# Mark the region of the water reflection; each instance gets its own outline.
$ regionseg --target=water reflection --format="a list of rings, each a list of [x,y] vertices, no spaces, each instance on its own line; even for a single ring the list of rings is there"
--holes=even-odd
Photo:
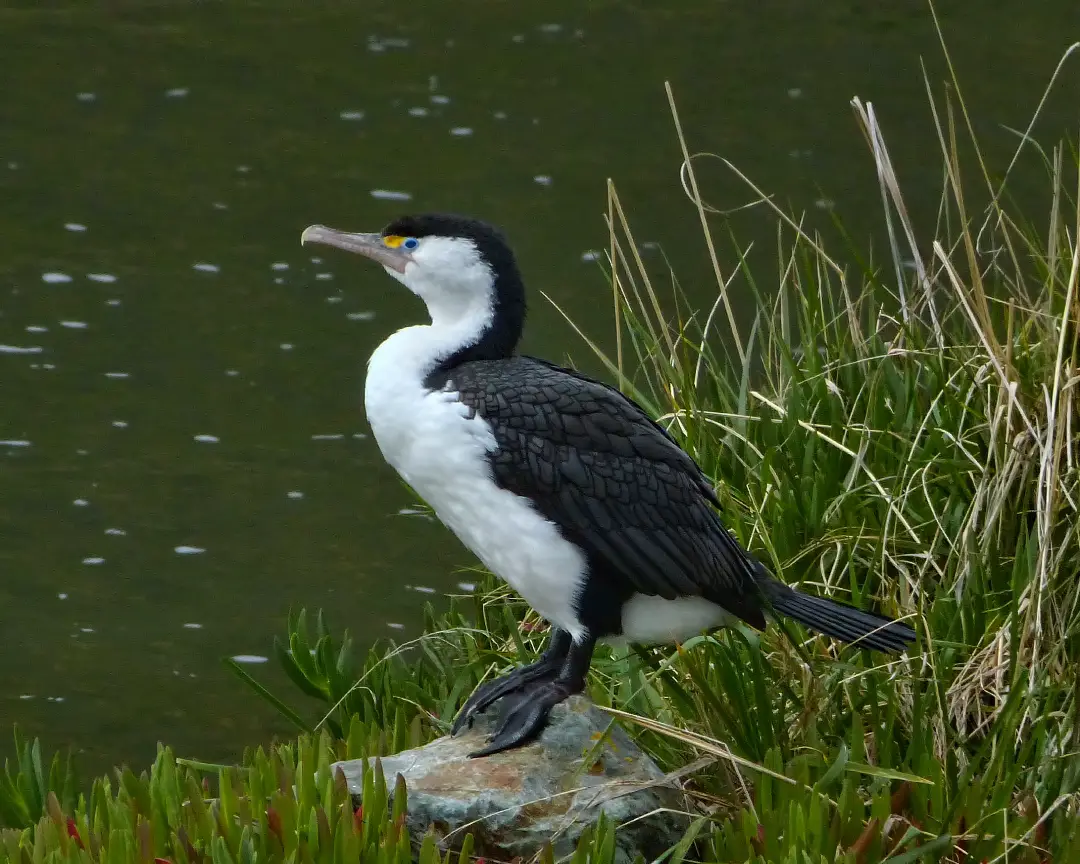
[[[374,189],[370,191],[371,197],[378,200],[389,201],[396,201],[401,202],[411,200],[412,196],[410,193],[398,190],[380,189]]]

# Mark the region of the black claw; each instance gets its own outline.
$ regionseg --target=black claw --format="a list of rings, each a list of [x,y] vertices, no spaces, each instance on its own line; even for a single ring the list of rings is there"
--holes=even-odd
[[[486,683],[477,689],[463,707],[455,719],[450,735],[457,735],[466,724],[471,727],[474,716],[499,700],[533,683],[552,679],[558,675],[558,667],[547,664],[542,660],[536,663],[517,669],[505,676]]]
[[[570,695],[575,690],[564,681],[552,681],[529,688],[505,712],[505,716],[487,746],[468,755],[473,758],[483,757],[522,746],[536,739],[547,725],[552,709]]]
[[[451,729],[451,735],[455,736],[467,725],[471,728],[475,716],[497,701],[508,695],[533,685],[545,683],[557,678],[570,647],[570,636],[563,631],[556,630],[553,634],[549,646],[545,652],[536,662],[516,669],[507,675],[481,685],[466,702],[455,719]]]

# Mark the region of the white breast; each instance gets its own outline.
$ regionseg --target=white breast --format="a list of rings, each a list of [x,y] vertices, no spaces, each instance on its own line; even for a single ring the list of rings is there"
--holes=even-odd
[[[365,409],[376,440],[385,459],[433,509],[440,519],[491,571],[511,585],[539,615],[577,638],[585,633],[573,607],[584,580],[587,568],[581,551],[562,537],[555,525],[538,513],[528,500],[495,485],[487,456],[497,445],[488,423],[478,416],[470,417],[454,391],[429,391],[422,385],[433,351],[431,326],[408,327],[387,339],[370,358],[365,389]]]

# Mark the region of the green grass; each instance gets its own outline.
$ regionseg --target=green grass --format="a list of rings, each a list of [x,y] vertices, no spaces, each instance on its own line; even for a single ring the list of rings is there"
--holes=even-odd
[[[729,526],[790,584],[907,619],[920,634],[916,648],[897,661],[814,638],[795,646],[777,630],[700,638],[671,652],[640,652],[641,668],[615,662],[600,685],[605,696],[653,733],[652,748],[669,768],[704,751],[719,759],[712,771],[697,775],[698,793],[735,818],[717,826],[703,854],[716,860],[907,861],[917,854],[948,861],[1080,861],[1080,686],[1080,600],[1078,350],[1080,235],[1076,149],[1037,150],[1051,207],[1044,225],[1031,225],[1007,201],[1007,185],[988,176],[959,94],[932,102],[945,183],[933,242],[922,240],[908,218],[873,109],[853,102],[881,179],[892,259],[854,273],[838,265],[818,238],[760,196],[776,217],[781,263],[778,291],[761,291],[743,254],[720,255],[702,203],[701,221],[717,278],[718,298],[713,310],[691,311],[680,294],[662,298],[641,258],[614,186],[609,184],[610,268],[617,333],[614,357],[589,344],[617,378],[671,428],[718,486]],[[750,291],[757,303],[752,325],[740,329],[729,298]],[[701,201],[681,131],[689,196]],[[762,827],[758,842],[737,827],[749,821]],[[975,153],[975,166],[960,167],[961,149]],[[762,766],[784,775],[790,783],[762,774]],[[729,273],[720,268],[723,259],[741,262]]]
[[[794,625],[702,635],[678,647],[598,651],[589,685],[593,699],[629,728],[658,763],[685,784],[694,806],[693,827],[667,860],[794,864],[942,862],[1080,862],[1080,450],[1078,335],[1080,318],[1080,159],[1069,145],[1043,150],[1024,137],[1022,159],[999,179],[987,171],[955,78],[946,97],[929,95],[940,138],[925,156],[940,161],[943,191],[933,235],[925,238],[910,220],[871,106],[853,104],[880,181],[889,245],[886,260],[853,268],[837,262],[863,259],[849,248],[835,254],[746,180],[776,220],[779,274],[764,274],[701,201],[681,128],[687,190],[697,209],[718,288],[713,308],[693,311],[677,288],[669,297],[642,261],[614,185],[609,185],[610,279],[617,347],[610,357],[589,342],[619,383],[660,418],[715,480],[728,526],[782,578],[803,588],[906,619],[918,631],[918,644],[903,658],[888,658],[811,636]],[[313,773],[331,758],[390,753],[445,733],[457,708],[479,681],[536,655],[543,643],[543,626],[510,591],[481,576],[485,591],[428,617],[425,636],[406,645],[374,647],[358,667],[321,619],[293,618],[278,659],[319,711],[289,707],[234,668],[297,725],[300,741],[249,754],[238,768],[218,769],[216,794],[201,787],[196,768],[163,750],[149,776],[120,773],[77,800],[59,767],[51,784],[27,744],[0,795],[0,817],[14,827],[0,834],[0,864],[53,860],[298,861],[401,861],[409,856],[377,781],[360,831],[333,779]],[[1038,223],[1011,203],[1008,184],[1021,169],[1043,180],[1049,209]],[[579,850],[580,860],[608,864],[611,826],[605,826]],[[754,302],[753,320],[742,323],[731,308],[734,294]],[[69,815],[87,848],[69,842]],[[427,863],[440,857],[428,842],[419,856]]]

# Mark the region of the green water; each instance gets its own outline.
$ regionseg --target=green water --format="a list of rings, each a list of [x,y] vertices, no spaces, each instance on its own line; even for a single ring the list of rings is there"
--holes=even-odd
[[[705,305],[713,296],[695,214],[677,187],[678,150],[661,84],[672,81],[692,149],[720,152],[789,205],[824,222],[832,201],[858,239],[881,237],[877,182],[847,101],[855,94],[876,102],[913,211],[921,220],[932,216],[941,177],[918,59],[923,55],[935,83],[945,74],[929,14],[923,3],[688,2],[684,3],[468,3],[391,6],[266,1],[221,3],[1,4],[0,13],[0,658],[0,735],[15,721],[53,746],[73,744],[89,767],[148,760],[158,739],[195,758],[229,759],[286,728],[222,669],[222,656],[267,656],[291,606],[326,607],[335,628],[349,628],[362,644],[383,635],[415,636],[423,602],[455,588],[471,558],[439,525],[407,513],[413,503],[368,438],[360,402],[364,361],[389,331],[421,318],[420,306],[376,269],[332,252],[300,248],[299,233],[310,222],[374,231],[402,210],[451,209],[488,217],[509,231],[534,296],[525,349],[558,359],[586,360],[586,348],[538,293],[543,288],[604,343],[610,332],[605,281],[585,253],[604,246],[605,178],[615,177],[640,239],[663,244],[690,295]],[[1074,0],[989,4],[956,0],[943,18],[970,104],[1000,168],[1015,140],[1002,127],[1022,128],[1062,50],[1080,31]],[[755,251],[761,287],[775,283],[769,219],[751,210],[733,223]],[[722,208],[742,204],[750,193],[714,163],[701,168],[707,197]],[[1037,131],[1077,125],[1076,66]],[[409,193],[408,202],[372,196],[373,189]],[[271,663],[252,672],[277,683]]]

